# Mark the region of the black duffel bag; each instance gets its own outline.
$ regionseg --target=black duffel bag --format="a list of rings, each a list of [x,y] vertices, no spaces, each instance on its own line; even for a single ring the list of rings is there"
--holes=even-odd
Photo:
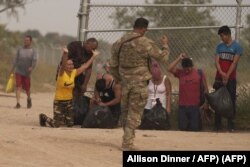
[[[144,113],[143,113],[141,125],[140,124],[139,129],[157,130],[168,130],[170,127],[169,119],[168,118],[168,114],[166,113],[166,109],[164,109],[159,99],[156,99],[156,103],[151,110],[144,110]]]
[[[206,94],[206,99],[207,97],[208,102],[211,107],[215,112],[216,113],[222,116],[222,117],[231,118],[233,117],[233,105],[232,100],[230,94],[225,86],[223,86],[214,92]]]
[[[109,107],[99,106],[95,106],[91,108],[83,122],[82,127],[83,128],[114,128],[116,126],[115,121],[112,114],[111,109],[110,111]]]

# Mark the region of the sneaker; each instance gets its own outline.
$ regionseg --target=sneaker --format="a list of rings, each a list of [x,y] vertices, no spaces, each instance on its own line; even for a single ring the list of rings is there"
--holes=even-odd
[[[21,106],[18,102],[15,107],[17,109],[19,109]]]
[[[27,99],[27,108],[31,108],[32,106],[31,98]]]
[[[39,113],[39,120],[40,126],[44,127],[45,125],[46,127],[46,120],[47,116],[46,115],[41,113],[40,115]]]

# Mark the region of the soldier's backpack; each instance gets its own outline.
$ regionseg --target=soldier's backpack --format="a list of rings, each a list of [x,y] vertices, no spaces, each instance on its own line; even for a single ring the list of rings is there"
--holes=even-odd
[[[99,106],[95,106],[91,108],[83,122],[82,127],[83,128],[113,128],[117,125],[116,124],[113,117],[111,110],[110,111],[109,107]]]
[[[168,130],[170,127],[170,123],[168,118],[168,114],[167,114],[165,109],[163,107],[159,99],[156,99],[156,103],[151,110],[144,110],[147,111],[143,113],[141,125],[140,124],[139,129],[160,130]]]

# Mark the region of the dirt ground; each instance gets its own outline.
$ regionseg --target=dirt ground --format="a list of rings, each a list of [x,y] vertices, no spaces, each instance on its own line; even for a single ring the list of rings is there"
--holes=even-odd
[[[14,94],[7,94],[0,92],[0,167],[81,167],[87,166],[106,167],[118,167],[122,166],[122,151],[120,151],[121,139],[123,133],[121,128],[115,129],[84,129],[79,127],[67,128],[59,128],[39,127],[38,114],[42,112],[52,117],[53,93],[40,93],[32,94],[33,105],[32,109],[26,109],[26,97],[22,93],[21,104],[21,109],[14,109],[16,102]],[[250,150],[250,132],[237,132],[233,133],[223,132],[218,133],[212,132],[194,132],[168,131],[163,131],[137,130],[135,143],[140,150],[246,150]]]

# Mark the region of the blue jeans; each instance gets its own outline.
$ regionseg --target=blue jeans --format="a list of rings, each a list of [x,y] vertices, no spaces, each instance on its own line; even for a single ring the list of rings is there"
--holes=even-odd
[[[235,116],[236,112],[236,80],[229,80],[226,86],[230,94],[233,104],[233,118],[226,119],[228,120],[228,124],[227,126],[228,130],[231,130],[235,128],[234,121]],[[214,129],[217,130],[221,129],[221,122],[222,118],[221,115],[217,114],[216,113],[215,111]]]
[[[199,106],[179,106],[178,118],[179,128],[181,130],[197,131],[201,130],[201,123],[199,110]]]

